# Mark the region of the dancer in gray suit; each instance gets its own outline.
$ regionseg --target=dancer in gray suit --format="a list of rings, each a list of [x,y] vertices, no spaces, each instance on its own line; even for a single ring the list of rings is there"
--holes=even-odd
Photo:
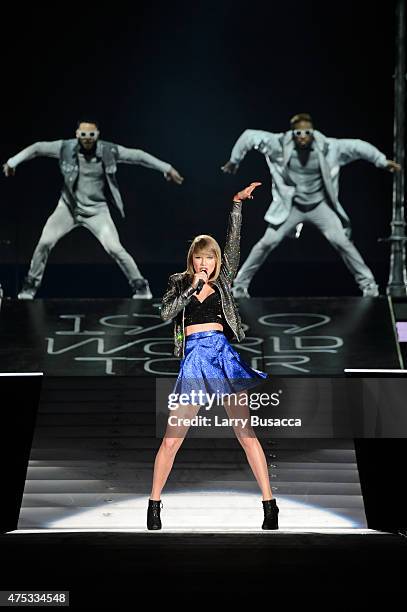
[[[54,211],[48,219],[44,227],[39,241],[33,255],[28,273],[18,297],[20,299],[33,299],[41,283],[47,261],[51,250],[60,239],[74,228],[81,226],[90,230],[100,242],[106,251],[117,263],[128,279],[133,298],[152,299],[148,281],[141,274],[134,260],[121,244],[117,230],[110,214],[108,202],[113,203],[124,218],[124,208],[116,176],[117,163],[138,164],[162,172],[167,180],[182,185],[183,177],[168,163],[164,162],[141,150],[128,148],[99,139],[99,126],[94,120],[86,119],[78,122],[75,139],[38,142],[26,148],[8,160],[3,169],[5,176],[13,176],[16,168],[19,164],[35,157],[44,156],[58,159],[64,182],[60,199]]]
[[[342,139],[328,138],[314,128],[311,116],[304,113],[295,115],[290,121],[291,129],[284,133],[276,133],[249,129],[243,132],[234,145],[230,159],[221,169],[226,173],[235,174],[241,162],[249,150],[255,149],[264,154],[271,174],[273,200],[264,217],[268,225],[263,237],[256,243],[236,276],[233,287],[233,297],[250,297],[248,287],[254,275],[266,259],[269,253],[288,235],[299,237],[303,223],[310,223],[316,226],[338,252],[365,296],[378,296],[378,286],[371,271],[350,239],[350,221],[338,199],[340,167],[358,159],[363,159],[392,172],[401,170],[401,166],[388,158],[375,147],[367,142],[357,139]]]

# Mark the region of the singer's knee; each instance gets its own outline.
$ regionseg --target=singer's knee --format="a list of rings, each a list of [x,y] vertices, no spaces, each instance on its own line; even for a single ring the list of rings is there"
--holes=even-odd
[[[183,442],[183,438],[177,437],[164,437],[162,441],[162,449],[167,453],[171,454],[175,454],[178,450]]]

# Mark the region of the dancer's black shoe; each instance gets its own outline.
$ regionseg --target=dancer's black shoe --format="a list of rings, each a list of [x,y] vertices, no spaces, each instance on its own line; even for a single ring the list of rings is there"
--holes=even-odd
[[[144,279],[136,279],[130,282],[130,285],[132,293],[132,299],[152,299],[153,297],[149,285],[148,280],[143,278]]]

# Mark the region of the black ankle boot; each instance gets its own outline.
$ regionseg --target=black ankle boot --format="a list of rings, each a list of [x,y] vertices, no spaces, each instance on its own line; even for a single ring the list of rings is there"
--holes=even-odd
[[[148,530],[159,530],[162,526],[160,518],[160,511],[163,506],[162,500],[153,500],[149,499],[148,509],[147,516],[147,526]]]
[[[272,530],[273,529],[278,529],[278,517],[279,509],[274,498],[269,500],[262,501],[264,513],[264,520],[262,525],[262,529]]]

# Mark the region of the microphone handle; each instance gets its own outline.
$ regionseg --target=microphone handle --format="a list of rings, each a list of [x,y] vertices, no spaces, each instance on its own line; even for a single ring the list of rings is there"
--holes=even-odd
[[[196,290],[196,294],[198,295],[201,291],[205,283],[202,279],[199,279],[198,284]]]

